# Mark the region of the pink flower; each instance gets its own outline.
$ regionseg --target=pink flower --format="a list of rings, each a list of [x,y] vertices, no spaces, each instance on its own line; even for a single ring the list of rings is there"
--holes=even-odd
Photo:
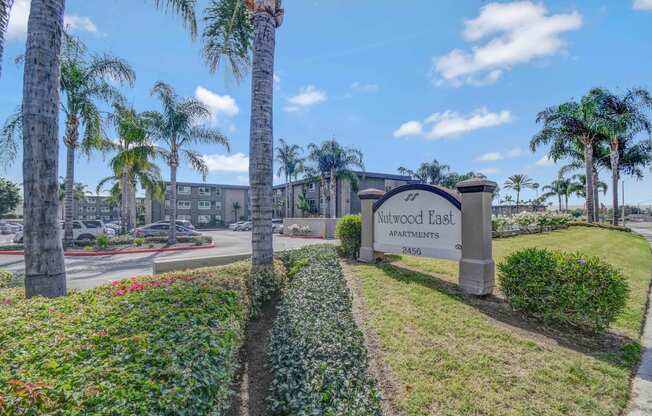
[[[3,304],[8,305],[10,305],[12,303],[12,299],[8,298],[4,298],[3,303]]]
[[[120,284],[120,281],[118,280],[113,280],[112,282],[111,280],[111,285],[115,287],[116,286]]]
[[[108,336],[108,331],[105,329],[101,329],[103,330],[100,330],[98,334],[100,337],[104,337]]]
[[[117,296],[121,296],[125,295],[125,291],[121,289],[119,290],[117,290],[115,294]]]

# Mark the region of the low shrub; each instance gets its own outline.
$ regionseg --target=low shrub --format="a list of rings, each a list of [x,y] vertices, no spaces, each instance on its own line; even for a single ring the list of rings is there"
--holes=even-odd
[[[140,247],[144,245],[145,243],[145,239],[143,238],[135,238],[133,239],[133,243],[136,247]]]
[[[24,245],[22,244],[9,244],[7,245],[0,245],[0,251],[4,250],[7,251],[11,251],[24,250]]]
[[[367,371],[368,360],[362,334],[354,321],[351,309],[351,296],[346,285],[335,248],[331,246],[313,246],[289,252],[282,253],[280,257],[286,262],[286,267],[292,268],[294,262],[305,259],[304,266],[289,282],[284,296],[278,308],[278,314],[273,326],[269,354],[273,378],[269,401],[271,415],[380,415],[379,396],[374,381]]]
[[[26,300],[14,289],[0,289],[0,344],[3,350],[0,359],[0,414],[25,415],[48,414],[85,415],[226,414],[232,394],[231,385],[238,367],[238,354],[243,341],[250,303],[246,285],[251,263],[243,262],[229,266],[121,280],[88,292],[73,292],[67,296],[54,299],[36,298]]]
[[[545,323],[571,327],[592,332],[600,332],[606,329],[609,325],[624,308],[629,292],[627,281],[614,267],[596,257],[591,258],[578,253],[566,253],[535,248],[528,248],[514,253],[498,266],[501,290],[513,308]]]
[[[109,237],[104,234],[99,234],[101,235],[98,235],[95,241],[98,248],[101,249],[107,249],[109,246]]]
[[[0,270],[0,289],[4,288],[8,288],[10,284],[13,280],[13,273],[12,273],[8,271]]]
[[[337,222],[336,229],[336,236],[340,241],[342,254],[346,257],[352,259],[357,259],[359,254],[361,243],[362,220],[360,215],[346,215]]]
[[[615,226],[611,224],[605,223],[589,223],[582,221],[573,221],[568,225],[575,226],[590,227],[595,228],[599,228],[617,231],[628,232],[632,232],[631,228],[622,226]]]

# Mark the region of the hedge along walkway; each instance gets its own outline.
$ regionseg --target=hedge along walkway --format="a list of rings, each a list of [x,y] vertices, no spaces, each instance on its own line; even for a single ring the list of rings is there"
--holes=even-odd
[[[643,350],[641,361],[636,375],[632,383],[632,395],[631,406],[632,410],[628,414],[628,416],[648,416],[652,415],[652,289],[648,297],[648,308],[646,321],[641,341]],[[633,229],[643,235],[649,241],[652,247],[652,226],[641,227],[634,224]]]
[[[497,296],[481,299],[466,297],[457,289],[456,263],[407,257],[399,258],[399,263],[376,265],[354,265],[351,269],[360,281],[362,294],[368,309],[368,324],[378,335],[382,355],[401,386],[397,406],[408,415],[619,415],[627,407],[631,375],[639,357],[640,325],[650,278],[652,259],[647,241],[627,233],[590,229],[573,229],[541,235],[516,237],[496,243],[496,251],[501,257],[514,250],[529,246],[550,247],[573,251],[580,249],[601,257],[625,271],[633,292],[628,309],[616,323],[612,331],[598,338],[584,337],[543,328],[515,313]]]

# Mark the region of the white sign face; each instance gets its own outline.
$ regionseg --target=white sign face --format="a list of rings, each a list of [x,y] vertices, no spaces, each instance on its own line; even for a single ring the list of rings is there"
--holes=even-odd
[[[391,192],[378,202],[374,209],[374,242],[373,247],[375,251],[447,259],[459,261],[461,257],[462,242],[461,237],[461,213],[459,202],[451,195],[440,189],[427,185],[406,185]]]

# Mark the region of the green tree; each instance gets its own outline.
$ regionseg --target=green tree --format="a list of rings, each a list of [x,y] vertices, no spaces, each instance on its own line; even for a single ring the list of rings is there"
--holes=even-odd
[[[426,184],[439,185],[445,180],[450,170],[450,165],[442,164],[436,160],[431,161],[433,162],[423,162],[415,171],[402,167],[398,167],[398,172],[403,175],[412,177]]]
[[[235,218],[235,222],[238,222],[239,220],[239,216],[238,214],[241,208],[240,204],[237,201],[232,204],[232,211],[234,214]]]
[[[516,193],[516,205],[517,213],[519,208],[520,200],[520,194],[524,189],[533,189],[534,182],[528,175],[524,174],[517,174],[510,176],[504,184],[505,189],[513,189]]]
[[[193,169],[202,174],[204,181],[208,173],[208,167],[202,155],[190,148],[198,144],[220,145],[230,150],[229,141],[219,130],[200,124],[207,122],[210,118],[211,113],[205,104],[194,98],[180,98],[168,84],[158,81],[152,89],[152,95],[159,100],[163,108],[161,112],[147,112],[143,114],[150,132],[155,140],[165,147],[157,149],[157,154],[162,157],[170,168],[170,193],[171,225],[176,218],[177,204],[177,169],[182,159],[186,160]],[[168,239],[169,244],[176,244],[176,227],[171,226]]]
[[[21,201],[19,185],[8,180],[4,178],[0,178],[0,218],[12,212],[17,208]]]
[[[87,190],[88,186],[80,182],[76,182],[73,187],[73,196],[74,200],[78,202],[85,201],[87,195],[91,194],[91,192]],[[60,217],[62,221],[64,218],[63,201],[65,200],[66,190],[66,181],[64,177],[60,177],[59,186],[59,194]]]
[[[334,139],[323,141],[320,146],[311,143],[308,147],[309,153],[308,159],[314,163],[314,168],[320,175],[322,179],[322,184],[325,184],[325,178],[328,178],[329,190],[329,207],[331,218],[336,218],[337,215],[336,208],[337,197],[336,199],[337,180],[348,180],[354,190],[357,189],[359,181],[358,176],[352,169],[358,168],[364,171],[363,155],[360,150],[353,148],[344,148]],[[328,217],[325,208],[323,214],[324,218]]]
[[[276,149],[276,160],[279,164],[278,173],[279,177],[282,173],[285,177],[286,185],[286,190],[285,194],[286,198],[285,211],[285,217],[292,217],[294,214],[294,205],[293,188],[291,184],[293,179],[297,177],[304,169],[304,160],[301,156],[301,147],[295,144],[291,146],[282,139],[279,139],[280,144]]]
[[[57,297],[66,294],[66,275],[58,215],[57,181],[59,146],[59,92],[61,39],[63,35],[64,0],[32,0],[28,24],[23,83],[22,121],[23,149],[23,183],[24,197],[25,293],[28,298],[35,296]]]
[[[594,164],[593,160],[594,144],[600,137],[602,125],[604,121],[601,115],[600,108],[601,90],[593,89],[578,102],[570,101],[557,106],[550,107],[539,113],[536,119],[537,123],[544,123],[541,131],[531,139],[530,146],[533,152],[542,145],[550,144],[549,156],[556,162],[563,153],[563,149],[569,148],[569,144],[578,144],[582,147],[586,179],[587,221],[592,224],[596,218],[593,183],[594,179]]]
[[[273,259],[272,222],[273,152],[273,82],[276,36],[276,29],[282,24],[284,13],[281,0],[212,0],[207,7],[205,15],[204,46],[204,56],[210,68],[216,70],[221,60],[226,58],[234,75],[240,79],[249,65],[251,53],[252,81],[251,119],[250,138],[250,189],[252,224],[252,266],[254,270],[271,269]]]

